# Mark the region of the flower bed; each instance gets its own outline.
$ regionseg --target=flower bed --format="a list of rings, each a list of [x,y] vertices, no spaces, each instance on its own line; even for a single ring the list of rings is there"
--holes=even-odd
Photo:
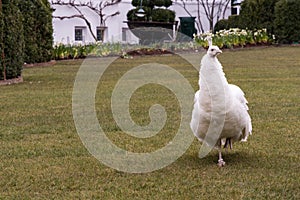
[[[61,43],[54,46],[54,53],[53,57],[55,60],[72,59],[84,58],[88,56],[102,57],[109,56],[119,56],[124,57],[128,56],[128,52],[137,52],[142,50],[144,52],[150,52],[152,56],[154,52],[158,54],[165,54],[166,51],[170,52],[185,51],[190,51],[197,50],[200,46],[194,42],[190,42],[180,43],[176,42],[176,43],[153,44],[144,46],[140,45],[133,45],[117,43],[98,43],[83,45],[66,45]],[[159,51],[152,51],[155,49],[160,49]],[[141,55],[147,55],[142,53]]]
[[[194,42],[185,42],[157,43],[149,45],[144,46],[140,45],[133,45],[118,43],[106,43],[98,42],[96,43],[83,45],[79,44],[72,44],[66,45],[61,43],[54,45],[54,53],[53,57],[55,60],[84,58],[88,56],[95,56],[99,57],[112,56],[117,56],[126,57],[128,52],[141,49],[159,49],[174,52],[193,51],[197,50],[202,47],[207,48],[208,44],[206,38],[207,36],[211,36],[213,40],[213,44],[218,46],[221,48],[232,48],[250,46],[264,45],[268,45],[274,43],[275,36],[270,37],[268,34],[266,29],[256,30],[256,31],[240,29],[234,28],[236,29],[222,30],[215,34],[209,33],[194,35]]]
[[[61,43],[54,45],[54,54],[53,56],[55,60],[69,59],[73,59],[84,58],[88,55],[91,56],[96,56],[100,57],[112,55],[119,55],[122,51],[121,44],[119,43],[100,43],[88,44],[84,45],[78,44],[71,45],[71,44],[66,45]]]
[[[243,47],[247,46],[264,45],[268,45],[273,43],[275,39],[275,36],[270,37],[266,29],[254,30],[240,29],[236,28],[232,28],[228,30],[220,30],[220,31],[213,34],[209,32],[204,34],[194,35],[194,39],[196,43],[205,48],[209,47],[208,46],[208,43],[206,39],[208,36],[212,36],[213,44],[219,47],[220,48],[226,48]]]

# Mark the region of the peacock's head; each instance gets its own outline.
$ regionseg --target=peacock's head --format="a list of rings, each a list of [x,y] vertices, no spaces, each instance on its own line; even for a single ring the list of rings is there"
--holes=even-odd
[[[212,45],[213,46],[209,46],[207,53],[210,57],[215,57],[223,52],[219,49],[219,47]]]

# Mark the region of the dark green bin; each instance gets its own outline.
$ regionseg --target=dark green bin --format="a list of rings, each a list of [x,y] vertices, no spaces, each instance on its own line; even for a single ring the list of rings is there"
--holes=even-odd
[[[180,21],[180,25],[179,32],[183,34],[180,34],[179,39],[181,41],[191,41],[193,38],[193,34],[197,33],[197,30],[195,28],[195,18],[197,17],[179,17]]]

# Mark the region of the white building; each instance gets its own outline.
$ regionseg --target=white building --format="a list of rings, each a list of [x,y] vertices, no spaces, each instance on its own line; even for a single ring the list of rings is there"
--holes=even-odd
[[[129,10],[134,8],[131,4],[131,0],[122,0],[119,4],[105,7],[103,11],[105,22],[101,24],[100,16],[87,7],[81,7],[79,11],[74,8],[74,7],[66,5],[58,5],[52,4],[53,10],[54,8],[53,16],[61,17],[64,19],[53,18],[54,36],[54,43],[88,43],[95,42],[95,40],[91,33],[91,30],[98,41],[107,42],[138,43],[138,38],[133,35],[124,21],[127,21],[127,13]],[[209,23],[206,17],[203,7],[198,6],[199,1],[187,0],[174,0],[173,5],[167,8],[176,12],[176,21],[180,21],[178,17],[187,17],[191,16],[196,17],[197,21],[200,12],[201,23],[205,31],[209,31]],[[227,18],[232,12],[232,7],[235,14],[239,14],[239,4],[241,0],[218,0],[227,4],[227,8],[220,12],[220,18],[218,19]],[[107,0],[75,0],[74,3],[85,2],[91,2],[95,5],[99,4],[99,2],[107,2]],[[79,15],[84,15],[90,24],[90,29],[89,27],[84,19],[80,18]],[[59,1],[68,3],[70,0],[48,0],[55,2]],[[109,17],[107,17],[117,12],[119,14]],[[231,3],[237,3],[237,7],[236,5],[231,6]],[[200,33],[199,27],[195,26]],[[228,5],[226,1],[230,1]],[[213,23],[217,23],[215,19]]]

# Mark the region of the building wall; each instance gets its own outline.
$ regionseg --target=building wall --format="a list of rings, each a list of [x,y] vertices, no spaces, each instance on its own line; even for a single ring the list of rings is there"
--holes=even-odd
[[[138,43],[138,39],[130,31],[126,23],[123,22],[127,20],[126,13],[134,7],[131,4],[131,0],[122,0],[122,2],[116,5],[110,6],[104,9],[105,14],[109,15],[117,11],[121,12],[118,16],[111,17],[106,20],[104,34],[103,42],[115,42],[134,43]],[[84,20],[79,18],[66,19],[62,20],[55,18],[53,19],[54,35],[54,43],[63,43],[67,44],[72,43],[90,43],[95,41],[90,32]],[[100,20],[99,16],[92,11],[86,8],[81,9],[81,11],[87,18],[91,25],[93,31],[96,36],[97,27],[100,27]],[[71,16],[78,13],[72,7],[66,6],[57,6],[54,5],[52,6],[55,10],[52,16]],[[180,5],[180,1],[173,1],[173,5],[168,8],[176,12],[176,20],[179,21],[179,17],[185,17],[189,16],[185,10]],[[198,15],[197,4],[192,1],[186,1],[186,7],[193,16],[197,17]],[[75,28],[81,28],[83,33],[82,41],[75,41]],[[201,16],[203,26],[205,31],[209,31],[209,25],[205,15]],[[231,7],[230,4],[226,12],[226,19],[231,13]],[[91,0],[96,3],[100,0]],[[201,13],[204,13],[204,10],[201,10]],[[63,0],[67,2],[70,0]],[[81,0],[82,3],[85,0]],[[80,0],[76,1],[80,2]]]

